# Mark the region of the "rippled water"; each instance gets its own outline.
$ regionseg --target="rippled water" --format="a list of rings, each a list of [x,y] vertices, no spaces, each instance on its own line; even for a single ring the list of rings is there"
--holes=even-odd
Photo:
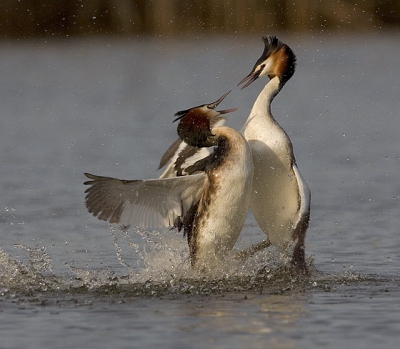
[[[400,49],[396,32],[345,37],[280,35],[298,55],[298,71],[273,102],[273,113],[292,139],[298,164],[312,191],[312,219],[307,238],[307,256],[314,274],[307,280],[290,274],[285,266],[285,258],[273,249],[261,252],[243,263],[231,259],[217,271],[200,274],[188,269],[186,241],[175,231],[120,231],[90,216],[84,206],[83,171],[127,179],[158,177],[157,164],[164,150],[176,137],[175,125],[171,123],[175,111],[214,100],[228,90],[233,89],[223,106],[242,108],[228,119],[229,125],[238,128],[242,125],[257,95],[266,81],[262,79],[241,92],[234,86],[247,74],[262,51],[260,38],[227,37],[174,40],[83,39],[59,41],[1,42],[1,94],[0,183],[2,191],[0,221],[0,326],[1,348],[81,347],[254,348],[391,348],[399,346],[400,296],[398,220],[400,189],[398,177],[400,138],[400,110],[398,57]],[[264,238],[250,214],[234,253]]]

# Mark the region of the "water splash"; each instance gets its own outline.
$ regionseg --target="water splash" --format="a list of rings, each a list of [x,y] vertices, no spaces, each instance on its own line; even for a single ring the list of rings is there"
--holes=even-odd
[[[70,269],[76,276],[75,282],[70,282],[70,289],[77,289],[83,287],[88,290],[93,290],[99,287],[110,286],[117,286],[120,282],[120,278],[116,276],[114,272],[109,270],[97,270],[95,271],[76,267],[66,264]]]
[[[34,248],[24,245],[15,245],[16,248],[20,248],[29,251],[29,264],[25,265],[20,261],[12,258],[3,250],[0,247],[0,284],[3,289],[12,289],[21,292],[26,293],[38,291],[57,290],[61,289],[64,282],[63,278],[53,274],[52,269],[51,258],[45,253],[45,249],[38,247]]]
[[[47,248],[38,246],[33,248],[27,245],[15,244],[14,247],[15,248],[23,249],[29,252],[29,263],[31,268],[37,272],[40,273],[51,272],[49,273],[53,274],[52,265],[52,258],[45,252]]]
[[[136,295],[141,294],[161,295],[170,294],[198,294],[249,291],[265,292],[273,288],[275,293],[279,289],[292,289],[301,279],[298,275],[294,275],[290,266],[290,260],[287,255],[272,247],[267,250],[258,251],[245,260],[237,258],[239,251],[244,250],[246,246],[240,245],[226,257],[222,263],[210,269],[204,268],[200,270],[192,269],[189,263],[187,242],[180,235],[168,230],[152,231],[135,229],[128,231],[111,227],[111,231],[118,261],[127,269],[128,275],[118,279],[118,286],[127,286],[123,289],[129,290]],[[128,254],[133,253],[138,257],[135,268],[124,260],[126,256],[122,252],[124,243],[129,247]],[[101,288],[110,286],[109,280],[107,285],[97,285]],[[312,269],[312,258],[309,258],[309,264]],[[141,264],[141,268],[136,267]]]
[[[44,247],[21,245],[13,246],[29,252],[29,261],[27,265],[10,257],[6,252],[0,249],[0,292],[11,289],[20,292],[41,292],[64,291],[70,294],[74,292],[104,295],[114,294],[128,297],[145,296],[215,294],[238,292],[251,292],[273,294],[306,289],[323,289],[327,291],[334,290],[337,283],[366,281],[367,279],[354,273],[337,276],[318,273],[313,265],[313,257],[308,257],[308,265],[311,271],[311,277],[303,277],[292,272],[289,258],[274,247],[259,251],[244,260],[237,259],[238,252],[245,249],[245,244],[239,244],[225,259],[221,264],[212,269],[195,270],[189,266],[187,241],[180,235],[170,231],[123,230],[112,227],[110,231],[117,260],[124,268],[122,273],[106,269],[91,270],[87,268],[80,268],[67,264],[73,275],[63,276],[55,275],[52,266],[52,260]]]
[[[111,231],[118,261],[122,265],[126,267],[129,275],[135,281],[141,281],[163,279],[165,275],[169,275],[178,271],[183,270],[189,267],[188,249],[186,241],[181,235],[169,230],[152,231],[137,229],[132,229],[131,231],[121,230],[111,227]],[[125,261],[125,256],[136,256],[133,266]],[[126,255],[124,256],[119,242],[126,245],[128,249]]]

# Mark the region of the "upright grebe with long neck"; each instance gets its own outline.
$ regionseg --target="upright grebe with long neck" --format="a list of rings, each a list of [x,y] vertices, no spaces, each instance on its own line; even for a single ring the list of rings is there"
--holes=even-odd
[[[271,104],[274,98],[293,74],[295,70],[296,58],[291,48],[273,36],[263,37],[265,48],[263,53],[254,66],[250,74],[243,79],[238,85],[248,81],[242,88],[247,87],[258,78],[266,75],[270,79],[255,101],[249,116],[241,131],[251,148],[254,162],[254,174],[250,207],[260,227],[264,231],[272,245],[284,248],[291,244],[294,246],[292,258],[292,264],[299,270],[307,274],[304,246],[306,233],[309,223],[311,193],[297,166],[291,141],[286,133],[274,118],[271,112]]]
[[[178,133],[182,140],[193,147],[215,147],[213,154],[194,163],[185,169],[187,175],[170,178],[143,180],[123,180],[84,173],[91,180],[83,183],[90,186],[86,191],[85,203],[88,211],[98,218],[113,223],[138,227],[177,227],[179,231],[183,228],[188,240],[191,262],[193,266],[211,267],[232,249],[244,225],[250,201],[253,172],[253,162],[250,147],[240,133],[226,126],[210,128],[220,116],[236,109],[218,111],[214,110],[227,94],[213,103],[178,112],[176,120],[180,120],[178,127]]]

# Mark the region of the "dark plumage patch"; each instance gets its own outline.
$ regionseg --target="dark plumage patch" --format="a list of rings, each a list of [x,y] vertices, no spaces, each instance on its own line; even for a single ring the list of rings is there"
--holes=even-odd
[[[185,170],[185,172],[189,175],[196,174],[194,173],[201,172],[205,172],[208,167],[214,156],[214,154],[212,154],[200,160],[199,160],[192,165],[187,167]]]
[[[210,159],[210,165],[214,168],[220,167],[223,162],[224,162],[230,151],[231,147],[231,145],[227,138],[223,136],[220,136],[218,140],[218,145],[215,149],[213,154],[210,155],[210,158],[212,155],[212,159]]]
[[[192,267],[196,261],[196,255],[198,247],[196,236],[196,232],[197,232],[195,224],[196,219],[198,212],[199,202],[192,206],[183,218],[182,224],[184,231],[184,236],[187,236],[188,242],[191,261]]]
[[[262,63],[264,61],[274,53],[280,49],[284,44],[275,36],[265,36],[267,37],[262,37],[262,39],[265,45],[264,50],[261,56],[257,62],[256,61],[255,67]]]
[[[174,114],[177,118],[172,121],[175,122],[184,118],[186,114],[187,114],[193,109],[199,108],[203,106],[204,105],[198,105],[200,106],[193,107],[185,110],[179,111]]]
[[[212,135],[210,127],[210,120],[201,112],[197,109],[192,109],[183,117],[178,126],[177,131],[182,140],[191,146],[200,147],[208,146],[208,140]]]
[[[281,76],[281,85],[283,86],[293,75],[295,71],[296,63],[296,57],[290,47],[285,44],[283,44],[281,49],[274,54],[275,58],[278,63],[276,66],[276,75]]]
[[[178,177],[184,175],[183,171],[187,172],[188,174],[192,174],[193,173],[188,173],[187,170],[183,166],[187,159],[195,155],[198,150],[198,148],[188,145],[179,153],[179,154],[174,167]]]
[[[187,167],[185,170],[186,173],[190,175],[199,172],[205,172],[218,167],[224,162],[230,150],[230,145],[228,141],[225,137],[221,136],[218,140],[218,145],[210,155],[204,158],[199,160],[192,165]]]

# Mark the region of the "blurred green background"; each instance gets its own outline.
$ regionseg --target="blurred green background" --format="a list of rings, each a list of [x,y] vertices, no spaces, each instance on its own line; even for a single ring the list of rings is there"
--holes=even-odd
[[[233,33],[241,34],[265,32],[265,30],[285,30],[293,32],[324,32],[363,31],[396,28],[400,23],[400,0],[299,0],[137,0],[0,0],[0,37],[5,38],[23,38],[35,36],[50,36],[103,35],[107,34],[124,35],[160,35],[164,36]]]

